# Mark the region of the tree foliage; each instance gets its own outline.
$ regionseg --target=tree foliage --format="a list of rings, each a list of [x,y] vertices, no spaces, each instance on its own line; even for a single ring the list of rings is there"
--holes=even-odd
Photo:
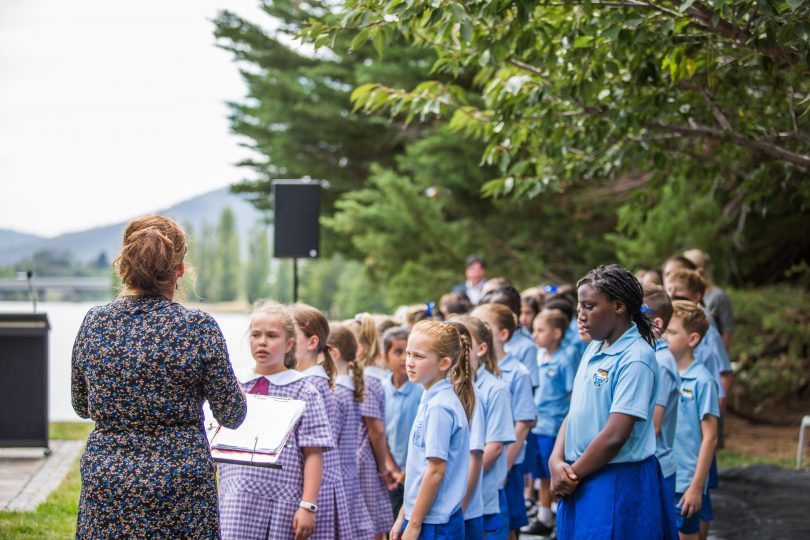
[[[252,303],[261,298],[266,298],[270,295],[271,289],[268,280],[270,273],[270,264],[271,260],[267,230],[267,226],[263,223],[257,223],[252,229],[249,240],[248,258],[245,273],[245,290],[248,302]]]
[[[221,12],[215,20],[217,42],[220,47],[232,52],[247,87],[245,100],[229,104],[231,129],[242,137],[255,156],[241,163],[253,174],[231,187],[235,191],[249,194],[256,206],[265,210],[272,210],[272,183],[273,179],[306,177],[327,180],[330,188],[323,192],[325,213],[331,212],[334,201],[343,193],[363,186],[372,162],[390,167],[407,142],[421,134],[417,126],[405,130],[382,117],[354,115],[349,95],[354,87],[372,81],[408,86],[426,76],[433,59],[432,53],[390,43],[386,48],[386,62],[380,62],[372,45],[352,49],[352,36],[338,35],[326,53],[314,56],[310,50],[295,42],[294,38],[309,22],[334,23],[338,20],[331,2],[315,1],[304,3],[288,0],[258,0],[268,17],[262,21],[248,21],[228,11]],[[339,238],[326,236],[325,247],[327,253],[348,249],[350,245]]]
[[[487,188],[492,192],[531,195],[579,179],[613,177],[642,163],[662,169],[714,156],[722,170],[747,178],[778,167],[788,186],[795,187],[810,168],[810,66],[810,4],[801,1],[771,2],[720,0],[677,3],[628,0],[613,2],[448,1],[348,0],[342,27],[313,24],[305,34],[317,44],[326,36],[341,35],[345,29],[357,30],[368,39],[401,35],[413,43],[433,49],[438,57],[433,70],[454,73],[473,72],[484,101],[478,106],[459,85],[426,80],[410,90],[371,83],[357,88],[352,96],[357,107],[366,110],[388,109],[394,114],[447,116],[452,127],[488,142],[482,161],[498,166],[501,176]],[[774,186],[763,186],[766,192],[773,192]]]
[[[663,187],[676,180],[717,204],[714,237],[727,236],[734,257],[745,258],[770,227],[788,231],[787,237],[777,237],[763,258],[780,258],[780,264],[755,264],[727,269],[737,280],[774,281],[810,254],[807,240],[795,228],[797,221],[807,226],[810,189],[810,3],[796,0],[767,2],[726,0],[670,2],[632,0],[589,2],[350,0],[345,3],[340,24],[313,23],[301,34],[318,46],[344,34],[355,35],[355,43],[402,39],[435,53],[434,76],[409,87],[373,82],[356,87],[352,95],[356,110],[368,113],[383,111],[402,122],[438,120],[467,137],[485,144],[479,161],[497,170],[482,190],[485,195],[531,198],[576,186],[611,185],[630,175],[649,173],[643,192],[622,209],[619,234],[611,237],[628,262],[653,259],[628,242],[650,243],[648,230],[640,225],[656,223],[673,205],[661,196]],[[683,218],[666,235],[686,232],[675,245],[706,233],[679,229]],[[440,78],[447,75],[475,81],[473,87]]]

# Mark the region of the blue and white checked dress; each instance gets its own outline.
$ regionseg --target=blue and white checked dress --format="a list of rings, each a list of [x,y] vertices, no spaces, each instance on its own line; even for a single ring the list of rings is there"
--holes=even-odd
[[[337,449],[339,453],[344,492],[351,503],[351,519],[354,531],[348,536],[341,536],[340,540],[370,540],[374,536],[371,520],[360,486],[356,461],[356,457],[361,419],[359,405],[354,399],[354,387],[351,376],[337,376],[335,392],[337,402],[336,425],[338,430],[337,437]]]
[[[302,400],[306,402],[305,411],[290,436],[279,460],[282,470],[229,464],[219,464],[220,483],[219,490],[221,534],[224,540],[294,540],[293,519],[303,495],[303,469],[304,457],[301,448],[312,447],[329,448],[333,446],[332,436],[322,397],[316,388],[298,372],[286,371],[271,377],[268,395]],[[254,379],[242,384],[243,389],[249,393],[258,379]]]
[[[339,452],[336,444],[332,449],[323,451],[323,479],[317,502],[319,508],[316,517],[316,527],[310,538],[314,540],[334,540],[340,538],[352,539],[350,515],[340,468]],[[329,420],[333,441],[337,441],[338,420],[337,415],[337,404],[335,392],[330,388],[327,376],[322,366],[317,365],[303,372],[307,381],[314,385],[323,398],[326,414]]]
[[[378,474],[376,461],[365,422],[361,422],[359,434],[359,444],[356,455],[359,481],[363,496],[372,522],[374,534],[385,534],[389,533],[393,524],[393,512],[387,490],[382,479]],[[380,420],[384,424],[385,419],[384,410],[384,390],[379,379],[371,376],[365,376],[366,395],[365,399],[360,405],[360,414],[362,418],[368,418]]]

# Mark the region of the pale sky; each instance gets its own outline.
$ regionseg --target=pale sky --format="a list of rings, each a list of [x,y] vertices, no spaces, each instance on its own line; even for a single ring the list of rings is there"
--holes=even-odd
[[[229,184],[250,174],[232,165],[249,154],[229,131],[225,101],[243,98],[245,89],[230,53],[214,47],[212,19],[220,9],[228,9],[263,24],[270,19],[258,10],[258,0],[146,0],[127,2],[113,0],[0,0],[0,227],[49,236],[123,220]]]

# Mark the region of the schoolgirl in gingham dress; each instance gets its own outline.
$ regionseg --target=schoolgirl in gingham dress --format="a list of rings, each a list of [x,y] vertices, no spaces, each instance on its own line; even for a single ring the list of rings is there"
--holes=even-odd
[[[336,419],[337,433],[336,444],[339,455],[345,494],[351,503],[351,509],[352,521],[354,529],[351,535],[342,538],[362,540],[369,540],[374,536],[371,518],[361,491],[356,460],[361,419],[359,405],[354,398],[354,385],[350,375],[341,375],[337,377],[335,390],[337,405]]]
[[[357,450],[357,467],[361,490],[371,518],[375,535],[388,533],[393,525],[393,513],[387,490],[383,481],[378,472],[378,467],[370,441],[367,425],[364,420],[360,425],[359,440],[359,446]],[[376,419],[384,423],[384,390],[379,379],[366,375],[364,379],[366,388],[366,397],[360,405],[360,414],[362,418]]]
[[[294,540],[293,519],[303,495],[303,471],[304,459],[302,448],[309,447],[331,448],[333,444],[331,432],[322,397],[315,387],[296,371],[288,370],[276,375],[254,378],[243,383],[242,388],[250,394],[263,378],[269,381],[266,392],[258,392],[266,395],[298,399],[306,402],[305,411],[292,432],[278,463],[283,467],[278,469],[226,464],[220,464],[220,514],[222,538],[237,540],[267,539],[278,540]],[[316,514],[316,526],[320,516]]]
[[[340,465],[339,452],[337,445],[332,449],[323,452],[323,480],[317,503],[319,507],[317,514],[315,531],[310,538],[314,540],[322,540],[349,539],[353,538],[352,531],[351,518],[344,488],[344,483]],[[336,393],[329,386],[329,379],[322,366],[316,365],[303,372],[307,381],[313,385],[318,390],[324,401],[326,414],[332,431],[333,441],[337,441],[337,408]]]

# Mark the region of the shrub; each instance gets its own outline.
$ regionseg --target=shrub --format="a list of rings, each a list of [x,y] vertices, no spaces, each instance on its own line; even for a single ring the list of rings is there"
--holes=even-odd
[[[789,405],[810,397],[810,295],[806,290],[788,286],[775,286],[755,289],[726,290],[734,307],[735,331],[730,355],[735,363],[735,382],[733,394],[737,401],[751,406],[755,413],[772,404]]]

